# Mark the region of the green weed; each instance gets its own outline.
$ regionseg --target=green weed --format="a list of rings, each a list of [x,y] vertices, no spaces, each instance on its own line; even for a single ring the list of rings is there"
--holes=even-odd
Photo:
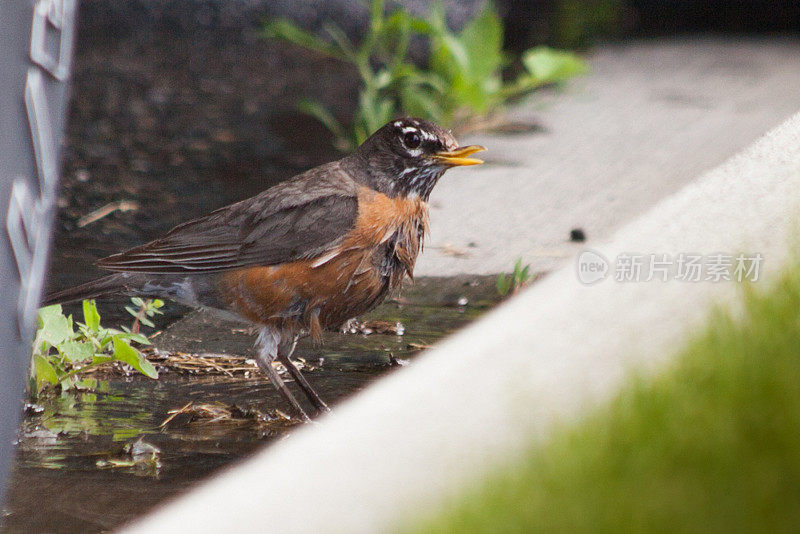
[[[83,305],[83,322],[74,322],[72,316],[64,316],[60,303],[39,309],[38,317],[38,328],[33,345],[31,373],[31,391],[35,396],[48,384],[67,390],[79,384],[79,373],[95,366],[113,361],[118,361],[129,365],[149,378],[157,378],[158,374],[153,365],[131,343],[145,345],[150,344],[148,338],[140,333],[103,327],[100,323],[100,315],[93,300],[84,300]]]
[[[142,299],[138,297],[134,297],[130,299],[134,306],[126,306],[125,310],[134,317],[134,321],[130,329],[122,328],[126,331],[138,332],[141,324],[153,328],[156,326],[150,319],[157,314],[160,315],[164,313],[159,310],[165,303],[159,299]]]
[[[501,297],[506,295],[515,293],[530,282],[534,278],[530,271],[530,265],[523,265],[521,257],[516,262],[512,273],[508,274],[504,273],[500,273],[497,278],[496,283],[497,292]]]
[[[509,55],[504,51],[502,22],[492,4],[487,3],[481,13],[469,21],[459,33],[448,29],[442,5],[435,4],[427,17],[415,16],[400,8],[387,14],[383,0],[371,0],[370,5],[370,25],[360,44],[353,43],[341,28],[331,23],[325,26],[323,37],[313,34],[284,19],[265,23],[266,37],[280,39],[353,65],[361,80],[357,110],[351,124],[346,126],[337,120],[332,112],[318,101],[302,100],[297,104],[300,110],[316,118],[334,134],[336,147],[344,151],[351,151],[382,125],[401,113],[426,118],[447,127],[459,127],[470,121],[477,121],[498,110],[509,100],[543,85],[561,82],[586,70],[585,62],[572,53],[539,47],[528,50],[521,56],[524,72],[508,83],[503,79],[503,69],[509,62]],[[417,67],[407,55],[411,40],[425,40],[428,51],[426,67]]]

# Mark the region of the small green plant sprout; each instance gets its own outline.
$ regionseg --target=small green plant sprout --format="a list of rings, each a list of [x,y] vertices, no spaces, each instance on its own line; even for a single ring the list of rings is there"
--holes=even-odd
[[[520,257],[515,264],[513,271],[510,275],[503,273],[499,274],[496,281],[496,287],[499,295],[504,296],[515,293],[532,281],[534,277],[530,272],[530,265],[522,266],[522,260]]]
[[[334,134],[336,147],[350,152],[376,130],[401,112],[431,120],[444,126],[459,129],[478,122],[502,108],[505,102],[543,85],[561,82],[586,70],[585,62],[572,53],[539,47],[526,51],[522,56],[523,72],[510,82],[504,81],[503,70],[508,64],[508,54],[503,50],[503,23],[490,2],[457,33],[447,27],[445,12],[440,4],[434,4],[427,17],[419,17],[399,8],[387,14],[384,0],[370,0],[370,24],[360,44],[353,43],[341,28],[331,23],[323,27],[324,36],[313,34],[284,19],[266,22],[264,35],[291,43],[350,64],[356,69],[361,81],[357,110],[349,127],[338,121],[330,110],[317,101],[303,100],[297,103],[300,110],[316,118]],[[413,40],[427,43],[428,56],[424,68],[418,67],[408,56],[409,43]]]
[[[138,297],[132,297],[131,302],[135,307],[126,305],[125,310],[134,317],[134,321],[130,329],[123,327],[126,332],[131,332],[138,333],[140,328],[140,323],[151,328],[155,328],[155,324],[150,319],[157,314],[162,316],[163,312],[159,310],[164,306],[164,302],[159,299],[149,299],[145,300]]]
[[[47,385],[60,386],[63,391],[80,385],[79,373],[93,367],[112,361],[118,361],[129,365],[149,378],[158,378],[157,369],[131,343],[146,345],[151,343],[144,335],[132,332],[127,332],[101,326],[99,313],[93,300],[84,300],[83,305],[84,323],[74,323],[72,317],[64,315],[60,304],[48,306],[40,309],[38,315],[38,329],[34,340],[31,370],[31,391],[35,396]]]

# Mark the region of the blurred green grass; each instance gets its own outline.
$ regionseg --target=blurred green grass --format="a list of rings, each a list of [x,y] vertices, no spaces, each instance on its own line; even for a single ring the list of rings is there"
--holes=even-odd
[[[796,265],[765,288],[743,287],[743,315],[714,310],[704,331],[691,340],[670,367],[654,378],[633,378],[611,402],[592,413],[579,424],[557,430],[545,443],[531,448],[524,458],[489,477],[480,485],[447,502],[439,514],[402,530],[421,532],[800,532],[800,266]]]

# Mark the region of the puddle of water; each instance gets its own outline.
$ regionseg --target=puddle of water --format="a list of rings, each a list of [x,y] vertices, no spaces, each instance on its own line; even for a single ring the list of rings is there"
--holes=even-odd
[[[38,409],[30,410],[21,425],[16,460],[4,516],[3,531],[96,532],[111,529],[142,514],[212,472],[289,433],[296,424],[280,419],[270,421],[252,414],[275,414],[275,408],[291,413],[280,396],[260,374],[250,376],[187,376],[170,370],[158,380],[114,374],[102,375],[90,392],[69,392],[40,399]],[[306,375],[324,399],[334,405],[394,368],[389,357],[413,362],[422,348],[461,327],[497,303],[493,277],[467,277],[422,279],[404,289],[400,297],[385,303],[365,318],[403,323],[405,334],[327,334],[321,347],[302,339],[295,354],[316,367]],[[241,325],[223,323],[197,312],[176,323],[155,339],[159,349],[252,356],[253,337],[242,330]],[[192,402],[235,410],[237,417],[214,421],[179,414],[163,430],[160,425],[170,414]],[[159,450],[157,462],[137,461],[124,448],[140,439]],[[41,514],[42,503],[47,503],[48,514]]]

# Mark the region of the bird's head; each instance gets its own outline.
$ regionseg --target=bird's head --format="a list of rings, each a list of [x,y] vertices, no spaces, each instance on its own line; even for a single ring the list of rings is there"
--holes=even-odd
[[[454,167],[480,164],[484,161],[469,156],[486,148],[478,145],[459,146],[451,132],[429,121],[413,118],[402,118],[390,122],[378,130],[369,138],[349,157],[352,163],[365,173],[369,185],[375,189],[390,196],[417,196],[426,201],[442,174],[448,169]]]

